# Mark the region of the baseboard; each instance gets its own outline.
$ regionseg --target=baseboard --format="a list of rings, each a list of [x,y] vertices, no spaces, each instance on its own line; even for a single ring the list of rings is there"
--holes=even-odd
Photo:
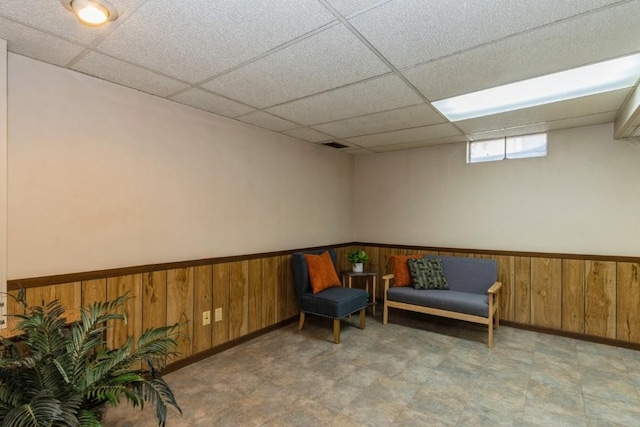
[[[234,347],[263,335],[281,328],[297,321],[298,315],[284,320],[283,320],[275,324],[222,344],[216,346],[169,364],[161,371],[163,375],[180,369],[194,363],[205,359],[209,357]]]
[[[547,334],[576,339],[595,343],[608,345],[635,350],[640,351],[640,343],[635,343],[609,338],[605,337],[601,337],[575,332],[565,331],[533,325],[504,320],[500,319],[500,325]]]

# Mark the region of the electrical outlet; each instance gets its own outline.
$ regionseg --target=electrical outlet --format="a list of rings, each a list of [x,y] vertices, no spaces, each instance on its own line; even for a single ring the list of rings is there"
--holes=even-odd
[[[223,321],[222,320],[222,308],[219,308],[215,309],[215,322]]]
[[[204,311],[202,314],[202,325],[209,325],[211,322],[211,313],[208,309],[208,311]]]

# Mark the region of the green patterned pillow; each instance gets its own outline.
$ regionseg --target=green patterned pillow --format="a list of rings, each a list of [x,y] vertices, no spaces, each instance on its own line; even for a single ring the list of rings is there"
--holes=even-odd
[[[438,258],[427,259],[423,258],[417,259],[410,259],[407,261],[413,284],[415,289],[431,289],[448,290],[449,288],[444,275],[441,260]]]

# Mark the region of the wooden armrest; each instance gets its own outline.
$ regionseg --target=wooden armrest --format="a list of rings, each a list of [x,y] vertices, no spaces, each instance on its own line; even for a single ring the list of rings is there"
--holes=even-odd
[[[382,278],[384,282],[384,286],[385,298],[386,296],[386,291],[389,289],[390,285],[390,280],[394,279],[394,274],[386,274],[388,275],[384,275]]]
[[[488,290],[487,292],[490,294],[496,294],[501,289],[502,285],[502,283],[500,282],[495,282]]]

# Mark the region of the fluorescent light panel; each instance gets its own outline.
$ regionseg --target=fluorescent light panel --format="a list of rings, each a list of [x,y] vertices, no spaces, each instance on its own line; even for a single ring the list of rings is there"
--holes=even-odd
[[[479,117],[546,104],[615,90],[633,86],[640,75],[640,53],[603,62],[518,82],[437,101],[432,104],[451,121],[457,121]]]

